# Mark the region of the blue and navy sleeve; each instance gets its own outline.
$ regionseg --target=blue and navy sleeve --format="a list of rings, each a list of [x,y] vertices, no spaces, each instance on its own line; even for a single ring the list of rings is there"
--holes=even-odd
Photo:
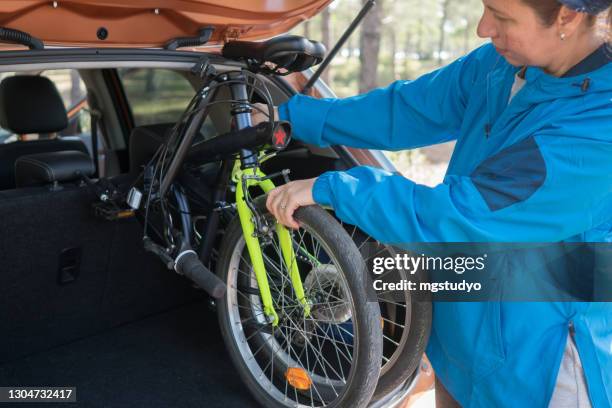
[[[423,76],[413,81],[397,81],[385,88],[377,89],[362,95],[341,99],[318,99],[297,94],[279,108],[279,115],[281,119],[290,121],[293,127],[293,135],[299,140],[320,146],[343,145],[352,147],[388,150],[398,150],[435,144],[457,139],[470,91],[478,79],[486,69],[484,62],[496,59],[491,46],[484,46],[443,68]]]
[[[382,242],[397,244],[416,242],[550,242],[562,240],[591,229],[611,219],[612,197],[612,141],[604,140],[612,131],[609,121],[606,126],[583,127],[588,120],[582,122],[582,128],[566,134],[552,133],[535,135],[503,150],[478,166],[471,174],[464,176],[447,176],[444,183],[432,188],[417,184],[404,177],[371,167],[357,167],[345,172],[326,172],[318,178],[313,189],[313,196],[316,202],[333,207],[343,221],[360,226],[363,230]],[[605,135],[599,139],[572,136],[572,135]]]

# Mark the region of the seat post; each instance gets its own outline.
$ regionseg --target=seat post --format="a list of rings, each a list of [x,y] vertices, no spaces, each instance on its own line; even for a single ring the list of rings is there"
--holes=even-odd
[[[233,100],[231,113],[235,120],[236,129],[239,130],[252,126],[251,115],[252,109],[250,108],[248,95],[246,77],[240,72],[236,72],[234,73],[230,73],[228,80],[233,81],[230,85],[231,94]],[[240,153],[242,168],[251,168],[257,166],[258,160],[256,153],[248,149],[241,149]]]

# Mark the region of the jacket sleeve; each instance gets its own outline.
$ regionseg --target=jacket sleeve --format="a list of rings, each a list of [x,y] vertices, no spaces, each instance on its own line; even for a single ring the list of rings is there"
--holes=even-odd
[[[343,221],[357,225],[379,241],[400,245],[413,242],[553,242],[562,240],[591,229],[612,218],[612,142],[549,135],[538,135],[505,149],[482,163],[468,176],[447,176],[444,183],[432,188],[417,184],[399,175],[368,167],[357,167],[345,172],[327,172],[318,178],[312,190],[316,203],[332,206]]]
[[[457,138],[463,117],[470,89],[474,88],[474,84],[486,69],[484,62],[491,63],[497,61],[498,56],[489,45],[480,48],[447,66],[412,81],[397,81],[385,88],[377,89],[365,94],[343,99],[318,99],[298,94],[279,107],[279,115],[282,120],[289,120],[293,127],[293,135],[299,140],[320,146],[343,145],[354,147],[393,150],[413,148],[445,142]]]

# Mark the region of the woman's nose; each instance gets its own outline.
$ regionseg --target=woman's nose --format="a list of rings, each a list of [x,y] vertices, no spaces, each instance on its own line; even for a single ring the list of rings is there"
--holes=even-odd
[[[481,38],[495,38],[497,35],[497,31],[492,17],[485,11],[479,22],[477,29],[477,35]]]

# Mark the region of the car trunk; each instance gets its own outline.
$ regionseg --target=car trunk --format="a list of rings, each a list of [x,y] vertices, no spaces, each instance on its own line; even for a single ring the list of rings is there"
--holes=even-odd
[[[123,406],[182,406],[239,407],[256,405],[230,361],[221,337],[214,308],[202,291],[195,289],[189,281],[166,268],[158,258],[144,251],[142,243],[143,229],[136,219],[109,221],[93,216],[92,204],[97,201],[95,186],[67,186],[55,191],[42,187],[0,191],[0,290],[0,385],[5,386],[77,386],[77,402],[90,407]],[[338,157],[314,154],[305,148],[298,148],[281,154],[263,167],[270,173],[289,167],[294,178],[312,177],[324,170],[343,167]],[[123,174],[112,181],[118,184],[129,183],[133,176]]]
[[[220,335],[216,314],[207,297],[187,280],[168,269],[153,255],[144,251],[142,241],[143,229],[135,218],[112,222],[95,217],[92,213],[92,203],[99,200],[95,186],[69,186],[53,191],[46,187],[0,191],[0,356],[0,385],[5,386],[72,386],[77,388],[77,401],[87,407],[126,406],[182,406],[239,407],[256,405],[231,363]],[[327,170],[340,170],[352,166],[356,151],[321,149],[296,144],[262,166],[268,175],[289,167],[293,179],[313,177]],[[271,89],[275,99],[284,100],[286,96],[280,87]],[[122,175],[113,180],[120,184],[131,182],[130,176]]]
[[[73,386],[77,388],[77,402],[90,407],[127,406],[167,407],[172,406],[188,407],[205,405],[209,407],[239,407],[255,405],[228,359],[218,330],[214,313],[201,301],[195,301],[133,321],[75,340],[4,362],[0,366],[0,382],[5,386]]]
[[[5,386],[73,386],[77,388],[77,402],[92,407],[114,406],[181,407],[202,406],[203,402],[210,407],[235,407],[252,406],[256,404],[242,385],[226,355],[213,313],[203,301],[196,301],[132,321],[76,340],[4,362],[0,366],[0,382]]]
[[[62,190],[50,192],[47,187],[0,191],[0,266],[0,383],[4,386],[77,386],[77,402],[90,407],[114,406],[183,407],[196,406],[254,406],[228,358],[218,328],[216,315],[201,292],[142,249],[142,230],[136,219],[112,222],[95,218],[90,210],[94,192],[90,186],[65,186]]]
[[[25,32],[43,41],[45,45],[92,47],[162,47],[175,38],[197,36],[203,28],[213,28],[207,45],[220,45],[230,39],[252,40],[268,38],[285,33],[303,21],[309,19],[327,6],[332,0],[168,0],[160,1],[84,0],[52,1],[42,0],[5,0],[0,3],[0,26]]]

